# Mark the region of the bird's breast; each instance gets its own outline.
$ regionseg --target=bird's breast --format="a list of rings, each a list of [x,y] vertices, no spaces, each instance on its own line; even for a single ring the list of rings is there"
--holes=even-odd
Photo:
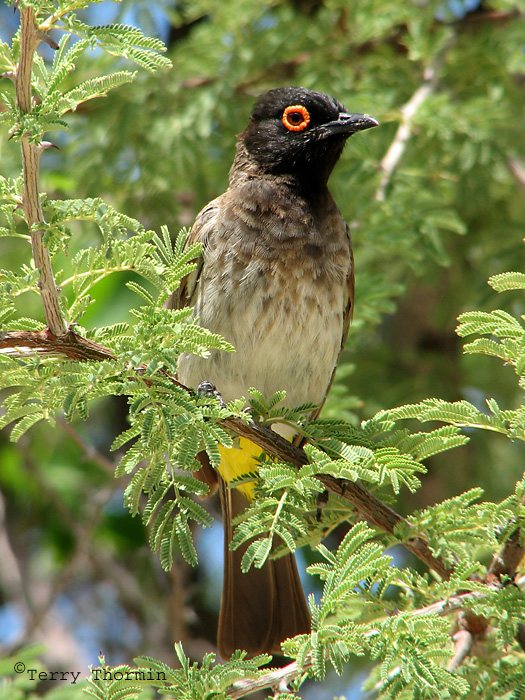
[[[183,382],[196,387],[204,378],[213,382],[225,400],[246,396],[249,388],[254,386],[268,396],[281,389],[287,390],[286,404],[293,407],[305,402],[322,403],[341,347],[345,297],[350,264],[349,244],[341,234],[336,242],[329,237],[324,243],[318,230],[308,231],[304,236],[272,235],[253,237],[244,231],[229,229],[226,241],[215,240],[207,251],[194,312],[202,325],[226,338],[236,349],[235,354],[213,351],[209,359],[187,356],[181,358],[180,378]]]

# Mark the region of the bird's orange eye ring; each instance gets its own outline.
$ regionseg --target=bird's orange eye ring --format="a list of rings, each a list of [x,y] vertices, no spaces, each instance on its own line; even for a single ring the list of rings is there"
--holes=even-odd
[[[289,130],[296,132],[304,130],[308,125],[310,121],[310,115],[307,109],[302,105],[292,105],[285,108],[282,118],[283,125]]]

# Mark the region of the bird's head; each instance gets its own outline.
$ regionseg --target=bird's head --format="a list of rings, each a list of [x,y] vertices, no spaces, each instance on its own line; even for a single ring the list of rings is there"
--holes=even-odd
[[[265,171],[275,174],[292,175],[302,182],[325,183],[341,154],[347,138],[356,132],[379,125],[376,120],[365,114],[350,113],[340,102],[325,94],[299,87],[287,87],[272,90],[261,96],[254,105],[248,126],[239,136],[249,158],[253,160]]]

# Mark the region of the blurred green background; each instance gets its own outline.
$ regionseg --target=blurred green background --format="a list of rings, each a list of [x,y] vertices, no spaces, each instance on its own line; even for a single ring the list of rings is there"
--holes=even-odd
[[[174,69],[152,75],[140,70],[136,82],[83,106],[68,119],[70,130],[50,135],[61,150],[46,151],[41,162],[41,189],[50,198],[101,197],[153,230],[167,223],[172,234],[191,223],[202,206],[226,189],[237,134],[245,126],[254,98],[269,88],[297,84],[331,94],[352,111],[365,112],[380,120],[381,128],[351,138],[331,181],[331,190],[352,228],[356,259],[356,309],[346,351],[324,415],[342,415],[357,423],[379,410],[431,396],[452,400],[465,398],[483,409],[487,397],[494,397],[501,407],[514,408],[522,402],[514,373],[491,358],[462,355],[462,343],[454,333],[457,315],[466,310],[501,308],[518,315],[525,312],[524,300],[514,293],[499,297],[485,283],[490,274],[524,268],[525,194],[525,61],[524,2],[345,0],[190,0],[186,2],[126,0],[120,4],[105,2],[85,12],[87,22],[99,24],[115,21],[137,25],[166,42]],[[48,667],[86,670],[102,649],[111,665],[144,653],[173,663],[173,642],[182,639],[186,652],[198,658],[214,646],[220,588],[222,547],[220,526],[197,536],[202,565],[193,572],[181,561],[166,575],[149,550],[143,525],[122,509],[122,485],[111,477],[115,455],[107,453],[114,436],[126,426],[126,402],[116,400],[97,403],[85,424],[38,426],[13,446],[6,430],[0,436],[0,651],[8,653],[21,643],[44,641]],[[479,485],[489,501],[506,497],[523,471],[523,446],[490,434],[472,433],[469,445],[430,460],[421,491],[414,495],[403,492],[396,507],[403,514]],[[90,327],[131,319],[129,309],[136,301],[120,274],[100,282],[84,323]],[[383,162],[408,105],[423,97],[410,125],[409,138],[382,195]],[[336,693],[359,699],[362,667],[302,694],[306,698],[329,699]],[[116,69],[109,57],[96,51],[80,57],[72,82]],[[0,239],[1,267],[16,268],[29,259],[28,245],[18,240]],[[16,177],[20,168],[19,144],[0,138],[1,174]],[[19,15],[4,5],[0,9],[0,34],[7,41],[16,29]],[[74,229],[72,251],[90,245],[98,233],[88,224]],[[20,315],[41,314],[38,297],[19,297]],[[42,53],[49,60],[53,51],[44,46]]]

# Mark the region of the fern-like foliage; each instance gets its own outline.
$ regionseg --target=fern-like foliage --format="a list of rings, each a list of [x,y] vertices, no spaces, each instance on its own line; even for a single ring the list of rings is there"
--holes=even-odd
[[[159,39],[144,36],[139,28],[119,24],[91,27],[80,20],[75,11],[86,8],[89,3],[76,0],[67,0],[56,7],[54,3],[29,3],[35,8],[37,29],[43,34],[54,28],[65,32],[61,38],[51,66],[47,67],[41,57],[35,56],[32,80],[32,88],[40,100],[30,114],[21,113],[10,94],[5,92],[0,94],[0,99],[5,108],[1,114],[1,121],[7,124],[12,138],[19,139],[24,133],[36,142],[40,141],[43,133],[58,129],[67,129],[68,125],[61,117],[69,112],[75,111],[80,104],[98,97],[106,96],[109,91],[133,80],[137,74],[126,70],[115,72],[109,75],[93,77],[67,90],[62,89],[64,81],[75,68],[76,62],[86,50],[102,49],[113,56],[118,56],[132,61],[142,68],[152,71],[171,67],[171,61],[164,56],[165,46]],[[18,62],[20,47],[18,42],[10,46],[0,40],[0,66],[6,71],[14,73]],[[81,39],[70,46],[71,36]]]
[[[151,543],[166,568],[170,568],[175,543],[189,562],[196,563],[196,556],[189,527],[189,519],[207,525],[211,521],[205,510],[186,494],[204,494],[205,486],[186,472],[197,469],[196,453],[207,449],[215,465],[218,459],[217,442],[231,445],[231,437],[215,423],[227,413],[215,403],[195,398],[173,383],[180,352],[205,354],[211,349],[230,351],[232,346],[189,320],[191,310],[171,311],[162,306],[182,275],[192,269],[189,259],[197,254],[199,248],[183,249],[186,232],[182,233],[173,250],[167,229],[159,236],[143,231],[130,238],[117,239],[108,226],[106,241],[101,246],[82,251],[73,261],[73,274],[67,279],[59,276],[64,287],[73,284],[75,294],[68,315],[71,320],[78,318],[90,301],[89,292],[95,282],[114,272],[132,269],[159,289],[153,294],[135,281],[130,286],[145,304],[133,311],[135,318],[133,329],[128,323],[117,323],[90,333],[79,327],[80,332],[111,349],[117,359],[94,363],[68,361],[55,357],[0,355],[1,386],[11,392],[5,400],[0,427],[12,424],[11,439],[17,440],[35,423],[44,419],[53,424],[57,415],[63,412],[68,420],[88,417],[90,402],[105,396],[128,395],[130,428],[114,441],[114,450],[131,443],[119,465],[118,474],[133,474],[126,491],[126,501],[133,513],[138,513],[141,494],[146,493],[149,499],[143,517],[151,526]],[[10,279],[11,287],[23,292],[26,283],[21,277]],[[19,319],[16,328],[38,328],[38,324]],[[94,212],[88,202],[83,211]]]
[[[501,543],[501,534],[507,524],[513,520],[519,502],[515,498],[510,501],[506,500],[502,503],[478,502],[483,493],[481,489],[475,488],[407,517],[412,528],[397,527],[396,532],[401,538],[410,537],[416,532],[427,540],[434,553],[452,566],[461,563],[476,564],[480,549],[489,545],[495,552]]]
[[[521,290],[521,291],[525,290],[525,272],[506,272],[495,275],[489,278],[488,283],[493,289],[499,292],[508,291]]]
[[[19,648],[14,655],[4,655],[0,660],[0,700],[23,700],[35,697],[40,693],[43,681],[53,682],[56,678],[56,674],[46,667],[40,659],[45,650],[42,644]],[[80,700],[84,699],[83,684],[79,677],[80,673],[69,671],[64,677],[67,681],[67,697],[73,700]],[[52,692],[47,696],[52,700]]]
[[[399,421],[398,420],[416,419],[422,422],[438,421],[461,427],[469,427],[484,428],[504,432],[504,425],[493,416],[482,412],[471,403],[467,401],[448,402],[440,399],[427,399],[417,404],[410,404],[382,411],[374,417],[382,421],[387,420]]]
[[[284,390],[268,398],[252,387],[246,402],[242,397],[225,407],[212,397],[200,397],[176,383],[177,362],[181,353],[231,352],[233,348],[222,338],[198,326],[190,309],[170,311],[164,305],[183,277],[192,271],[201,246],[186,247],[186,230],[172,240],[167,228],[153,231],[100,198],[57,200],[41,196],[45,221],[37,223],[59,287],[62,317],[77,334],[108,349],[104,361],[76,361],[55,352],[12,346],[0,354],[0,384],[3,400],[0,428],[8,427],[15,442],[40,420],[54,426],[58,417],[88,419],[94,401],[110,396],[126,396],[130,424],[112,443],[118,458],[117,475],[126,478],[125,504],[148,528],[150,545],[168,570],[179,552],[192,565],[198,561],[191,526],[208,526],[212,518],[195,497],[206,494],[208,487],[197,478],[200,453],[206,452],[213,468],[220,466],[219,446],[235,449],[236,438],[224,429],[223,419],[232,415],[270,425],[286,424],[307,440],[307,463],[300,467],[260,454],[251,473],[231,484],[254,480],[256,499],[237,520],[232,547],[248,542],[241,567],[245,570],[309,544],[319,560],[307,570],[323,582],[320,602],[311,597],[312,631],[284,643],[284,650],[297,661],[296,689],[308,674],[322,680],[331,665],[339,674],[354,655],[377,662],[368,686],[381,698],[477,697],[515,699],[523,694],[524,676],[516,638],[525,615],[524,591],[509,580],[493,582],[487,575],[491,560],[525,520],[525,481],[500,502],[483,501],[479,487],[409,515],[391,532],[356,522],[355,506],[340,494],[324,499],[322,477],[361,483],[378,497],[392,502],[403,488],[416,492],[430,457],[464,445],[475,429],[491,431],[514,440],[525,440],[525,407],[502,408],[491,398],[481,407],[467,401],[450,402],[436,398],[381,411],[360,424],[327,417],[309,421],[315,405],[286,406]],[[88,4],[85,0],[18,0],[18,8],[34,7],[40,36],[52,29],[64,31],[51,63],[35,54],[31,82],[35,108],[23,114],[11,89],[1,92],[0,122],[15,140],[25,136],[38,145],[47,131],[68,128],[67,115],[86,101],[101,97],[136,77],[119,62],[119,71],[73,83],[74,72],[84,52],[98,49],[152,71],[169,66],[162,43],[125,24],[90,27],[76,14]],[[264,681],[266,655],[248,661],[240,651],[222,665],[210,654],[195,665],[177,644],[178,670],[145,656],[136,660],[137,668],[101,666],[88,682],[87,694],[100,700],[142,697],[152,689],[183,700],[226,700],[238,680]],[[446,259],[439,231],[464,232],[464,224],[451,208],[437,208],[434,193],[405,191],[398,182],[396,196],[370,212],[370,225],[380,231],[388,218],[389,234],[418,268],[422,251],[413,247],[408,229],[420,230],[431,255]],[[464,351],[495,356],[515,369],[521,387],[525,386],[525,327],[522,319],[497,309],[491,312],[471,311],[460,316],[458,334],[477,336]],[[43,316],[19,310],[28,297],[40,294],[39,273],[29,258],[17,268],[0,270],[0,339],[17,332],[46,335]],[[486,630],[487,659],[470,657],[455,674],[446,668],[454,652],[450,611],[461,608],[491,621]],[[112,319],[111,325],[91,329],[86,311],[96,302],[97,284],[119,274],[137,301],[129,317]],[[0,176],[1,236],[12,236],[22,246],[31,238],[22,213],[23,179]],[[447,579],[406,567],[395,551],[385,555],[386,547],[409,542],[417,535],[452,569]],[[389,281],[378,284],[373,275],[363,283],[370,316],[383,311],[400,287]],[[486,123],[479,117],[461,154],[462,167],[470,169],[486,136]],[[0,41],[0,71],[15,74],[21,56],[18,36],[10,46]],[[513,272],[493,276],[488,283],[497,291],[524,291],[525,274]],[[343,526],[347,535],[333,552],[321,540]],[[438,133],[445,120],[426,115],[421,122]],[[84,248],[74,237],[86,227],[93,233]],[[5,663],[0,668],[10,675],[8,692],[20,690]],[[197,100],[190,115],[206,112]],[[413,421],[426,425],[414,431]],[[471,119],[481,111],[472,107]]]
[[[90,667],[91,673],[87,680],[87,684],[84,690],[85,695],[100,700],[135,700],[144,697],[144,691],[153,687],[164,687],[165,674],[161,671],[152,672],[149,668],[133,668],[124,664],[110,668],[106,663],[104,655],[100,655],[98,667]]]
[[[231,697],[228,693],[236,681],[245,679],[255,680],[261,677],[264,672],[263,666],[269,662],[271,657],[267,655],[261,655],[249,660],[245,658],[245,652],[236,652],[230,660],[222,664],[215,664],[215,654],[206,654],[200,664],[192,663],[185,653],[181,644],[177,643],[175,647],[179,668],[173,669],[155,659],[147,657],[138,657],[135,661],[141,671],[149,671],[151,675],[160,674],[166,679],[161,681],[151,681],[151,685],[161,688],[163,692],[181,700],[227,700]]]
[[[336,552],[331,552],[323,544],[317,548],[324,561],[309,567],[309,573],[317,575],[324,581],[323,596],[319,605],[310,599],[312,618],[312,634],[286,643],[285,648],[304,662],[308,655],[312,660],[312,673],[319,678],[325,677],[328,661],[339,674],[351,655],[368,655],[381,660],[381,676],[386,691],[394,681],[401,688],[424,684],[434,691],[446,687],[458,696],[469,687],[461,678],[455,678],[443,667],[450,654],[448,624],[436,615],[427,614],[420,617],[403,614],[394,615],[394,602],[388,599],[389,586],[410,584],[409,580],[393,566],[391,558],[383,554],[382,548],[374,539],[374,532],[363,523],[357,523],[344,538]],[[402,670],[400,674],[391,675],[399,665]]]

